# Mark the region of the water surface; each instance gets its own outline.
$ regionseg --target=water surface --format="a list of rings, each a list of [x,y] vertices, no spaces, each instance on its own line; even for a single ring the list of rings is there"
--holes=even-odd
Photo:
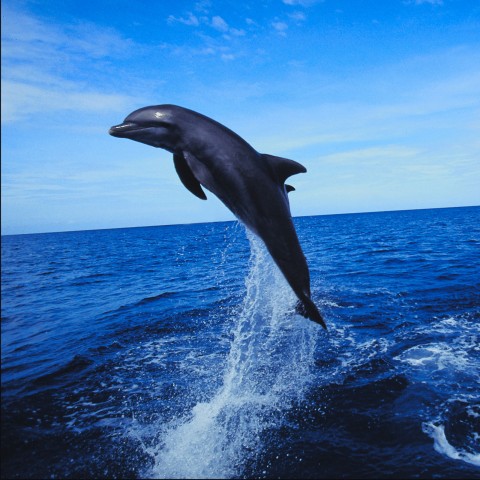
[[[78,477],[177,477],[354,478],[405,477],[480,478],[480,207],[296,218],[295,223],[311,272],[313,297],[326,319],[329,331],[294,314],[295,297],[259,242],[247,235],[243,227],[234,222],[14,236],[2,236],[2,478]]]

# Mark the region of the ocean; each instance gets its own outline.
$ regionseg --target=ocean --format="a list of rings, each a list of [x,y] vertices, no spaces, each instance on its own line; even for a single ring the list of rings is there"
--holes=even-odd
[[[293,219],[312,274],[312,296],[326,320],[328,330],[295,314],[295,297],[260,242],[236,222],[231,222],[8,236],[2,236],[1,477],[10,478],[480,478],[480,207],[457,208],[303,217]]]

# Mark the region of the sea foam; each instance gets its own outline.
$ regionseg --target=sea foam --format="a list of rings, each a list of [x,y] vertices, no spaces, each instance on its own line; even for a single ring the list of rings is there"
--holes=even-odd
[[[422,430],[434,440],[434,449],[439,453],[455,460],[460,460],[473,465],[480,467],[480,453],[469,453],[456,448],[449,443],[445,433],[445,429],[443,425],[438,425],[432,422],[426,422],[422,424]]]

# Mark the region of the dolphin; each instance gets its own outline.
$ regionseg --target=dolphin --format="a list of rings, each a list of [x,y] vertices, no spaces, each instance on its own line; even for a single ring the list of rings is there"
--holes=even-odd
[[[287,193],[295,189],[284,181],[292,175],[306,172],[306,168],[293,160],[257,152],[254,148],[238,135],[213,119],[191,110],[179,106],[166,104],[141,108],[129,114],[121,124],[110,127],[109,134],[115,137],[126,138],[169,151],[173,154],[174,166],[183,185],[192,193],[201,199],[207,199],[202,186],[217,196],[235,216],[263,241],[270,254],[298,298],[296,312],[318,323],[326,329],[326,324],[311,298],[309,269],[293,225]]]

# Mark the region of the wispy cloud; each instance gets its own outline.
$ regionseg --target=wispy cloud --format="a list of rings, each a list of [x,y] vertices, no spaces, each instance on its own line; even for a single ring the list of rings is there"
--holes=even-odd
[[[443,0],[410,0],[410,1],[406,3],[412,3],[416,5],[426,4],[437,5],[443,5]]]
[[[286,32],[288,29],[288,25],[286,22],[282,21],[274,21],[273,23],[272,21],[272,26],[277,33],[282,36],[286,36]]]
[[[65,25],[51,24],[46,21],[24,12],[6,6],[2,10],[2,42],[4,46],[2,56],[7,59],[12,58],[30,61],[34,57],[53,62],[56,58],[52,54],[60,55],[60,61],[64,59],[66,55],[83,54],[96,58],[105,57],[123,57],[130,54],[136,46],[134,42],[124,37],[110,27],[103,27],[87,22],[79,22]]]
[[[223,32],[227,32],[229,29],[229,27],[227,23],[222,17],[218,16],[214,16],[213,18],[212,16],[211,23],[212,27],[219,31]]]
[[[31,119],[39,116],[35,115],[41,112],[44,116],[47,112],[70,111],[76,113],[85,112],[123,111],[132,102],[132,98],[124,95],[113,94],[70,88],[70,82],[66,82],[62,89],[61,79],[56,79],[55,83],[58,88],[51,88],[47,84],[39,85],[33,85],[15,81],[4,80],[2,90],[2,123],[11,123],[25,119]]]
[[[50,24],[40,19],[5,6],[2,13],[2,55],[3,59],[2,78],[3,89],[2,96],[2,123],[9,123],[19,121],[38,112],[48,113],[49,111],[72,110],[97,112],[106,109],[122,109],[132,98],[107,92],[87,84],[82,73],[86,68],[93,77],[97,68],[95,61],[128,55],[134,46],[132,41],[123,37],[110,28],[102,28],[86,22],[62,26]],[[77,79],[74,72],[78,72]]]
[[[294,6],[300,6],[307,7],[323,2],[323,0],[282,0],[284,4]]]
[[[228,39],[230,35],[233,36],[241,36],[245,35],[245,30],[238,28],[231,27],[224,18],[218,15],[211,16],[205,15],[197,16],[189,12],[185,17],[177,17],[170,15],[167,19],[167,23],[171,25],[178,23],[193,27],[208,27],[224,35],[222,36]]]
[[[211,15],[208,8],[202,4],[202,11],[203,15],[196,16],[190,13],[183,17],[177,17],[170,15],[167,19],[167,23],[172,27],[179,23],[194,29],[196,42],[188,42],[182,45],[170,45],[169,50],[178,56],[190,57],[195,56],[210,56],[228,62],[236,59],[242,56],[243,48],[234,40],[246,36],[246,31],[241,28],[232,27],[221,15]],[[248,21],[245,21],[245,25],[249,25]]]
[[[286,37],[288,31],[291,26],[300,26],[306,21],[307,17],[303,12],[295,11],[282,18],[275,18],[270,24],[273,28],[275,33],[282,37]]]
[[[299,11],[295,11],[295,12],[289,14],[289,18],[290,18],[298,25],[305,21],[307,17],[306,17],[305,13]]]
[[[366,163],[373,164],[384,164],[401,159],[405,159],[417,157],[421,152],[418,148],[414,148],[401,145],[388,145],[386,146],[372,147],[360,149],[349,150],[328,155],[321,158],[323,162],[331,163],[337,165],[344,163],[349,163],[353,161],[359,164],[365,165]]]
[[[183,17],[176,17],[173,15],[171,15],[167,18],[167,22],[170,24],[179,23],[184,24],[188,26],[195,26],[195,27],[200,25],[200,19],[195,15],[191,13],[188,13],[187,16]]]
[[[124,195],[119,188],[114,188],[128,183],[132,190],[145,189],[150,192],[158,191],[158,183],[161,182],[164,187],[176,187],[178,182],[173,168],[165,169],[160,169],[158,159],[150,157],[136,161],[149,171],[150,175],[146,176],[136,165],[130,164],[115,165],[115,169],[95,168],[87,167],[83,165],[76,167],[72,166],[60,168],[58,164],[44,165],[32,165],[29,170],[19,173],[6,173],[2,179],[2,187],[4,198],[11,198],[15,200],[23,198],[39,198],[47,192],[54,194],[59,198],[73,195],[78,199],[89,195],[108,196],[116,191],[115,195]]]

